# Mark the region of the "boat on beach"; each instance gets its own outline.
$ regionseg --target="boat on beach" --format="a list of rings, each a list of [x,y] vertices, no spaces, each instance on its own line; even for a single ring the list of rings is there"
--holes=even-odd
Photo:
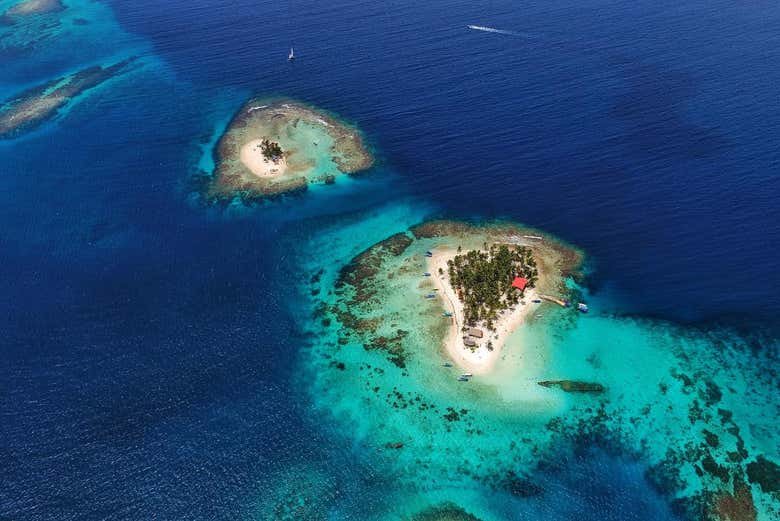
[[[426,299],[431,299],[435,298],[436,295],[434,293],[430,293],[425,296]]]

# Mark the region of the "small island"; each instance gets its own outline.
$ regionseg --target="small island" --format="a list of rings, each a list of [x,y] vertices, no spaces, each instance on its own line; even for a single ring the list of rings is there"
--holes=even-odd
[[[472,374],[485,374],[491,372],[507,339],[549,295],[563,295],[566,290],[563,279],[577,270],[583,258],[579,251],[537,231],[510,224],[475,225],[451,221],[433,221],[415,226],[406,232],[396,234],[376,244],[353,259],[341,272],[336,285],[338,300],[330,309],[335,317],[350,333],[359,335],[366,349],[384,351],[391,363],[405,369],[408,357],[413,356],[407,338],[435,334],[445,358]]]
[[[237,198],[246,203],[291,192],[305,190],[312,184],[333,184],[340,175],[353,174],[368,168],[373,164],[373,158],[365,146],[359,132],[326,113],[300,103],[287,100],[271,100],[255,99],[244,105],[232,120],[216,147],[214,172],[204,177],[201,192],[207,202],[230,202]]]
[[[58,12],[64,10],[66,7],[61,0],[24,0],[13,5],[0,15],[0,25],[13,25],[20,19],[31,16]]]
[[[21,93],[3,103],[0,107],[0,139],[13,139],[40,126],[47,121],[53,118],[74,98],[114,77],[127,71],[136,58],[129,58],[113,65],[105,67],[95,66],[84,69],[70,75],[50,81]]]

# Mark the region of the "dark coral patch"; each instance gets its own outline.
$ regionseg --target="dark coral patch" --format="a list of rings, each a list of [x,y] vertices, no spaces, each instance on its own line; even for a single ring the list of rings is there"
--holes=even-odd
[[[780,466],[760,455],[752,462],[747,465],[747,471],[749,482],[758,484],[764,492],[780,492]]]

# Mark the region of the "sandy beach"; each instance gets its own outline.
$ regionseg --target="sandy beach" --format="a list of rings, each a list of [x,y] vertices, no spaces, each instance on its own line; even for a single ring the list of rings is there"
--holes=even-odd
[[[455,249],[437,249],[432,252],[432,257],[428,258],[428,270],[445,308],[453,314],[451,326],[445,340],[445,349],[455,363],[463,369],[474,374],[485,374],[490,372],[499,358],[506,340],[524,321],[526,315],[532,311],[535,305],[530,302],[537,297],[536,289],[532,288],[525,289],[524,297],[525,305],[519,304],[513,309],[505,310],[495,322],[495,331],[489,331],[483,327],[479,327],[485,334],[484,338],[478,340],[478,347],[472,349],[464,345],[462,328],[465,321],[463,306],[449,282],[447,262],[458,254]],[[493,350],[489,351],[486,346],[489,339],[492,343]],[[443,275],[438,272],[441,267]]]
[[[276,163],[265,158],[262,153],[261,148],[262,139],[255,139],[248,142],[241,147],[240,154],[240,160],[253,174],[259,177],[274,177],[279,176],[285,172],[287,168],[287,162],[284,156]]]

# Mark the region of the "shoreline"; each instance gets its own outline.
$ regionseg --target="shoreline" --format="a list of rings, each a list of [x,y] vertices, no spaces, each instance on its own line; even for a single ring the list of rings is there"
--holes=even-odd
[[[486,333],[478,346],[473,351],[463,344],[462,331],[465,320],[463,307],[449,281],[447,261],[459,254],[456,250],[448,248],[432,249],[433,256],[428,259],[427,266],[442,302],[447,310],[453,314],[447,335],[444,342],[445,351],[457,366],[474,374],[486,374],[491,373],[509,336],[524,323],[528,314],[533,308],[529,301],[538,297],[535,288],[527,288],[522,299],[525,303],[503,312],[496,321],[494,330],[490,331],[483,327],[477,327]],[[488,341],[492,342],[493,350],[488,350],[486,346]],[[440,267],[444,274],[439,274]]]

